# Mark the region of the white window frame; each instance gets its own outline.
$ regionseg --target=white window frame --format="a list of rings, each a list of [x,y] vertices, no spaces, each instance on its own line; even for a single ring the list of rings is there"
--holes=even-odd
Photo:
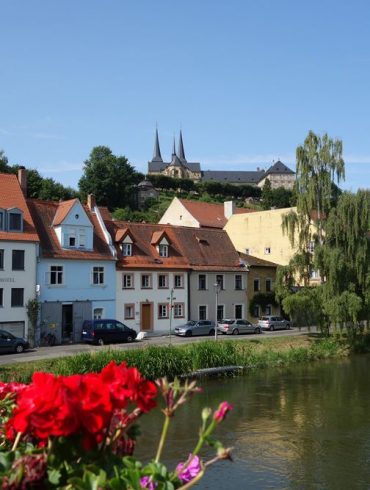
[[[208,305],[198,305],[198,320],[207,320],[208,318]],[[205,318],[201,318],[200,312],[200,308],[205,308]]]
[[[93,319],[104,319],[104,308],[100,307],[97,307],[93,309]],[[101,312],[101,315],[99,316],[97,316],[97,311]]]
[[[133,303],[128,303],[124,304],[124,319],[127,320],[131,320],[135,319],[135,304]],[[132,314],[127,314],[127,310],[129,309],[132,310]]]
[[[126,257],[132,256],[132,243],[122,243],[121,247],[122,251],[122,255]]]
[[[164,258],[168,257],[168,245],[166,244],[159,244],[158,247],[158,252],[160,257]]]
[[[183,289],[184,287],[184,274],[174,274],[174,289]],[[176,285],[176,279],[177,277],[180,278],[180,285]]]
[[[243,290],[243,285],[244,287],[243,280],[243,275],[241,274],[235,274],[234,279],[234,284],[235,290],[239,290],[237,291]],[[240,288],[237,288],[237,277],[240,277]]]
[[[169,307],[168,303],[158,303],[157,308],[158,319],[168,319],[169,317]]]
[[[162,274],[158,274],[157,278],[158,284],[158,289],[168,289],[169,287],[169,277],[168,273],[160,273]],[[164,277],[165,281],[165,285],[160,285],[160,278],[163,277]]]
[[[95,286],[101,286],[105,284],[105,270],[104,266],[93,266],[91,276],[92,274],[91,280],[91,284]],[[95,280],[95,274],[97,274],[98,281],[96,283]],[[102,276],[102,281],[101,278],[101,274]]]
[[[78,237],[79,238],[79,242],[78,244],[79,248],[86,248],[86,230],[80,227]]]
[[[51,264],[50,263],[48,272],[46,272],[46,282],[48,286],[55,287],[59,287],[64,285],[65,283],[65,275],[64,266],[59,264]],[[56,282],[52,283],[51,281],[52,273],[56,273]],[[57,270],[53,271],[53,268],[59,268],[62,270]],[[61,275],[61,281],[60,283],[58,279]]]
[[[142,289],[152,289],[152,274],[141,274],[140,281],[141,290]],[[148,279],[148,284],[147,286],[143,286],[143,281],[144,277],[147,277]]]
[[[12,210],[8,210],[7,217],[7,230],[10,232],[23,232],[23,213],[21,210],[15,209],[10,209]],[[12,228],[11,225],[11,215],[16,215],[20,216],[20,228]]]
[[[123,273],[122,276],[122,289],[134,289],[134,274],[132,273]],[[129,286],[128,284],[129,281]]]
[[[173,306],[173,314],[174,318],[184,318],[185,314],[185,306],[183,302],[178,302],[180,303],[174,303]]]
[[[266,255],[270,255],[271,253],[271,247],[265,247],[264,250],[264,254]]]

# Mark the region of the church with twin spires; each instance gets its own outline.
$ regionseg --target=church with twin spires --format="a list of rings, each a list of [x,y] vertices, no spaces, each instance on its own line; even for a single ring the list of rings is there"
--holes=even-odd
[[[180,130],[177,152],[174,138],[171,161],[167,162],[163,162],[160,147],[158,131],[156,128],[153,158],[148,163],[148,174],[161,174],[169,177],[183,179],[189,179],[195,182],[205,181],[206,182],[217,182],[238,185],[254,185],[262,188],[268,177],[272,188],[283,187],[287,189],[292,189],[295,181],[295,172],[288,168],[284,163],[279,160],[275,162],[266,170],[258,168],[256,171],[235,171],[229,170],[225,171],[201,170],[200,162],[191,162],[186,159],[182,135],[182,131]]]

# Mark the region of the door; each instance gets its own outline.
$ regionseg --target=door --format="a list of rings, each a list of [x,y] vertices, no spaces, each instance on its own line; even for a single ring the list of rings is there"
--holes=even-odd
[[[62,342],[67,342],[73,340],[72,338],[73,334],[73,305],[71,304],[63,304],[62,307]]]
[[[57,302],[43,302],[41,305],[41,335],[51,333],[56,336],[57,342],[58,344],[61,340],[62,331],[61,333],[62,310],[62,306],[61,303]]]
[[[72,340],[75,342],[80,342],[81,340],[82,327],[84,320],[92,320],[92,305],[91,301],[77,301],[73,303],[73,336]]]
[[[209,322],[207,321],[199,321],[198,323],[193,330],[193,334],[198,335],[204,335],[208,334],[209,330]]]
[[[152,330],[152,303],[142,303],[141,306],[141,330],[144,331],[148,331]]]

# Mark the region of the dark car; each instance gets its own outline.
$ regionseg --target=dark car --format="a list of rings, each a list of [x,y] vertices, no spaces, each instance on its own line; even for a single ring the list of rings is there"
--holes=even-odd
[[[82,327],[82,333],[81,338],[82,342],[102,345],[111,343],[130,342],[134,341],[137,335],[136,331],[128,327],[119,321],[112,319],[97,319],[95,320],[85,320]]]
[[[0,352],[3,353],[15,352],[16,353],[21,353],[25,350],[29,349],[29,342],[23,338],[19,337],[15,337],[12,333],[4,330],[0,330]]]

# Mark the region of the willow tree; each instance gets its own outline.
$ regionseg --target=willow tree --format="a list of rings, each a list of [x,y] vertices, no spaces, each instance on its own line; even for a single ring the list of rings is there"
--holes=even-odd
[[[370,314],[370,190],[360,190],[355,194],[346,192],[341,195],[335,208],[331,209],[325,224],[325,240],[317,247],[315,255],[315,264],[321,271],[326,280],[322,286],[323,302],[323,308],[332,322],[344,324],[350,323],[355,324],[362,320],[369,320]]]
[[[302,145],[297,147],[296,154],[296,190],[297,200],[296,211],[292,211],[284,216],[282,224],[283,231],[288,234],[291,244],[297,248],[297,253],[290,265],[295,270],[300,281],[307,285],[312,271],[312,262],[313,256],[310,242],[323,243],[324,235],[325,221],[333,204],[336,189],[335,182],[339,183],[345,176],[344,162],[342,156],[342,142],[336,139],[332,140],[326,133],[321,137],[310,131]]]

